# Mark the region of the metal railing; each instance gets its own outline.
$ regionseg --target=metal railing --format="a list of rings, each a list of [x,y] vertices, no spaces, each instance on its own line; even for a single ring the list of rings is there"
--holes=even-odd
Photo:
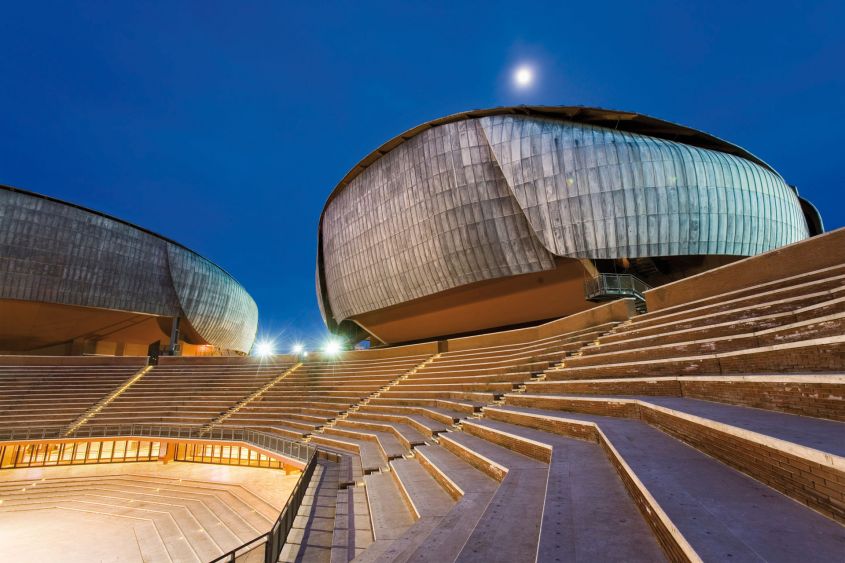
[[[63,435],[64,427],[18,428],[0,429],[0,441],[9,441],[22,442],[36,440],[65,439],[105,438],[129,436],[138,437],[160,438],[176,440],[231,441],[243,442],[298,460],[308,462],[313,456],[316,450],[315,446],[297,442],[272,434],[251,429],[238,427],[222,427],[203,432],[201,426],[148,424],[120,424],[116,425],[84,425],[68,435]]]
[[[277,562],[301,505],[320,456],[339,461],[329,452],[319,453],[317,447],[297,442],[275,435],[251,429],[236,427],[221,427],[205,431],[199,426],[147,424],[120,424],[116,425],[85,425],[68,435],[63,435],[64,427],[16,428],[0,429],[0,441],[26,442],[36,440],[102,438],[124,437],[122,436],[211,441],[235,441],[253,445],[295,459],[305,461],[306,465],[285,505],[281,511],[271,530],[216,558],[212,563],[234,562],[243,563],[273,563]]]
[[[291,494],[270,531],[255,538],[211,561],[211,563],[240,563],[253,562],[276,563],[286,542],[286,538],[292,528],[317,464],[318,456],[315,452],[297,481]]]
[[[587,300],[596,301],[601,301],[615,299],[622,297],[633,297],[640,300],[645,300],[644,293],[651,288],[650,286],[632,274],[601,273],[596,277],[585,280],[585,295]]]

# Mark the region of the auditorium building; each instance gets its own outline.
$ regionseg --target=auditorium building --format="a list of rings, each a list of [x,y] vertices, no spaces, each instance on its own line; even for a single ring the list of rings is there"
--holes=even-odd
[[[635,113],[580,107],[544,107],[518,106],[465,112],[429,121],[395,137],[365,157],[341,180],[326,202],[319,225],[317,291],[324,319],[331,330],[392,344],[522,325],[561,317],[593,307],[595,302],[626,295],[640,297],[646,289],[805,239],[823,230],[818,212],[768,164],[736,145],[699,131]]]
[[[120,219],[67,202],[12,187],[0,186],[0,354],[144,356],[161,351],[186,355],[224,355],[248,353],[256,336],[258,308],[246,290],[226,271],[183,245]]]

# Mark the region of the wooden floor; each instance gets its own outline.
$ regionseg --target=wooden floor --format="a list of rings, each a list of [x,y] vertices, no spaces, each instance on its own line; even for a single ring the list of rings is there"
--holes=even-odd
[[[287,476],[281,470],[173,462],[169,463],[150,462],[5,470],[0,473],[0,558],[6,561],[162,561],[208,561],[269,530],[296,482],[298,475]]]

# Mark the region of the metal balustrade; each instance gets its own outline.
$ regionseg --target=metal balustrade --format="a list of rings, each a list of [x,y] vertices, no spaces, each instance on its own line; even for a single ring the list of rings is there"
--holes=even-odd
[[[214,559],[212,563],[236,562],[240,563],[255,562],[275,563],[280,555],[309,485],[317,464],[318,456],[338,462],[340,458],[335,454],[319,450],[314,446],[297,442],[275,435],[246,428],[232,427],[215,428],[205,431],[199,426],[189,426],[149,424],[123,424],[119,425],[85,425],[68,435],[62,435],[65,427],[9,428],[0,429],[0,442],[7,441],[20,442],[57,439],[68,440],[91,438],[140,437],[211,441],[235,441],[256,446],[295,459],[305,461],[306,465],[285,505],[281,511],[271,530]]]
[[[0,441],[11,441],[20,442],[57,439],[68,440],[91,438],[107,438],[128,436],[137,437],[161,438],[174,440],[235,441],[256,446],[293,459],[307,462],[312,458],[316,450],[314,446],[293,441],[277,435],[241,427],[223,427],[204,432],[197,426],[164,425],[154,424],[121,424],[119,425],[85,425],[67,435],[63,435],[64,427],[8,428],[0,429]]]
[[[315,451],[301,475],[280,514],[270,531],[247,542],[215,559],[211,563],[237,563],[253,562],[276,563],[286,542],[286,538],[293,526],[297,514],[304,498],[317,464],[318,457],[334,458],[338,462],[337,457],[327,452],[321,451]]]
[[[641,301],[645,300],[644,293],[652,287],[635,276],[631,274],[602,273],[585,281],[585,296],[587,300],[594,301],[602,301],[616,299],[622,297],[633,297]]]

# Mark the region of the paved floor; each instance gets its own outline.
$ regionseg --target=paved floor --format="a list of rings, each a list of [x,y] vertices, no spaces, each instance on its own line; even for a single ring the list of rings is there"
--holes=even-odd
[[[22,562],[61,561],[65,562],[118,561],[160,561],[183,560],[170,547],[171,538],[166,537],[167,529],[157,525],[156,518],[135,517],[128,507],[121,515],[111,508],[113,515],[97,509],[96,502],[91,502],[91,508],[63,503],[56,507],[44,506],[34,509],[21,510],[19,499],[23,491],[9,489],[11,482],[36,483],[35,488],[28,484],[28,489],[34,493],[45,490],[46,483],[55,487],[58,480],[69,479],[68,487],[82,479],[98,482],[114,476],[132,476],[177,480],[167,485],[174,498],[179,496],[179,479],[183,481],[186,490],[198,484],[231,486],[236,485],[244,490],[242,497],[259,506],[265,518],[282,509],[299,475],[286,476],[282,470],[173,462],[166,464],[151,462],[20,469],[0,471],[0,500],[8,500],[0,505],[0,560]],[[203,552],[197,548],[187,560],[205,560]],[[222,545],[213,549],[232,549]]]

